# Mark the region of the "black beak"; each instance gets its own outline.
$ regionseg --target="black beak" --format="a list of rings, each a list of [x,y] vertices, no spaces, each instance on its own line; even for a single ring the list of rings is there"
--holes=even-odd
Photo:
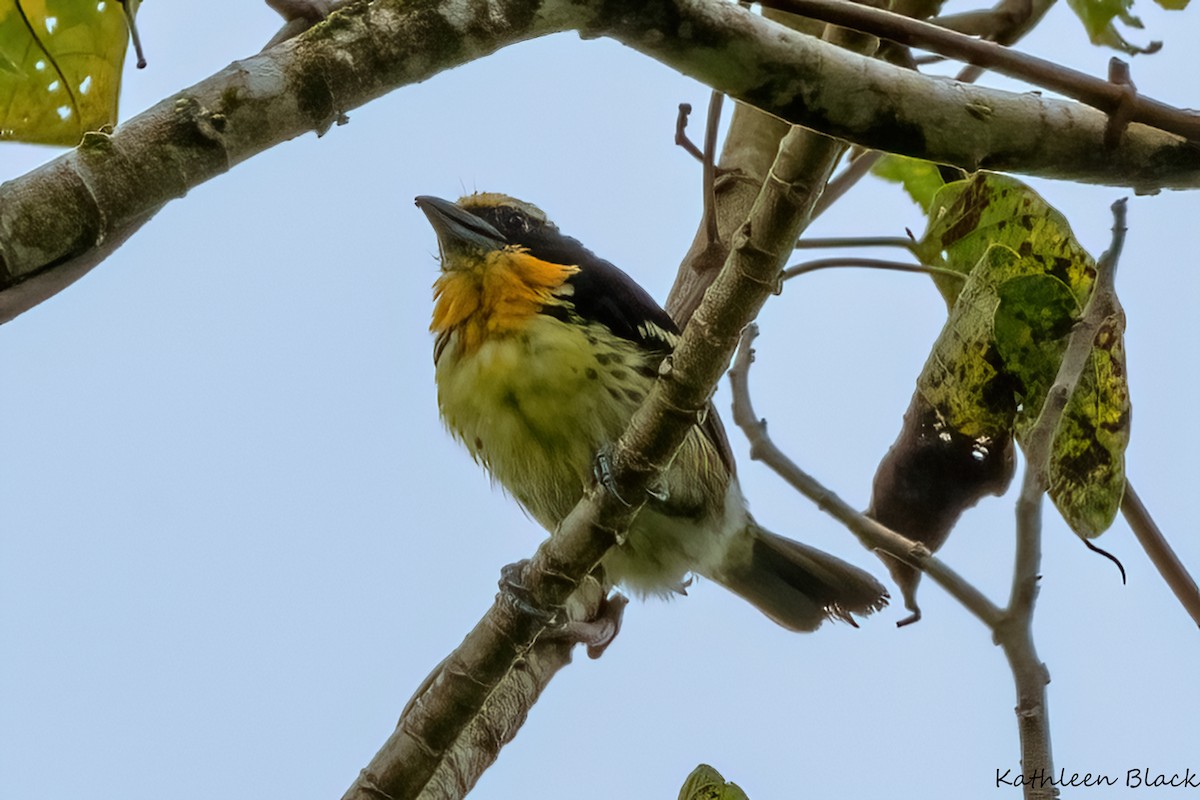
[[[435,231],[443,250],[449,247],[469,245],[486,250],[493,250],[507,246],[507,241],[503,234],[486,221],[450,202],[433,196],[417,196],[414,203],[424,212]]]

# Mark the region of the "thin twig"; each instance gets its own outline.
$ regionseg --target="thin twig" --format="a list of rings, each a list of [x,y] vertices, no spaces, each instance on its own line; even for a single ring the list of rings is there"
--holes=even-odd
[[[930,553],[924,545],[912,541],[855,510],[833,492],[805,472],[777,447],[768,435],[765,421],[758,418],[753,409],[748,382],[749,367],[753,360],[752,343],[758,334],[757,325],[751,324],[743,331],[737,355],[729,374],[733,395],[733,418],[751,443],[751,458],[764,463],[802,494],[856,535],[866,548],[885,552],[921,570],[991,629],[995,628],[1002,620],[1002,611],[968,581]]]
[[[675,129],[675,144],[681,147],[699,161],[704,162],[704,154],[691,140],[687,135],[686,130],[688,120],[693,109],[690,103],[679,103]]]
[[[1005,45],[1011,44],[1019,39],[1039,22],[1054,4],[1055,0],[1002,0],[991,8],[935,17],[928,20],[931,24]]]
[[[1115,111],[1125,103],[1130,104],[1129,119],[1173,133],[1193,141],[1200,141],[1200,114],[1192,113],[1140,95],[1130,102],[1124,88],[1073,69],[987,41],[978,40],[932,24],[844,0],[764,0],[763,5],[867,32],[901,44],[919,47],[1060,93],[1107,113]]]
[[[1195,623],[1200,627],[1200,592],[1195,581],[1169,544],[1131,484],[1127,479],[1121,506],[1121,511],[1137,539],[1158,571]]]
[[[831,205],[843,196],[860,180],[869,173],[872,168],[882,157],[883,153],[879,151],[866,151],[850,162],[845,169],[829,182],[814,211],[814,217],[818,216],[828,209]]]
[[[717,216],[716,194],[715,189],[717,172],[716,161],[716,145],[724,98],[722,93],[714,90],[711,94],[709,103],[705,134],[703,158],[703,207],[705,231],[711,245],[719,243],[720,237]]]
[[[795,277],[824,269],[852,267],[937,275],[963,280],[968,277],[965,273],[952,269],[878,259],[841,257],[814,260],[789,267],[783,271],[783,280],[788,280]]]
[[[802,237],[795,245],[795,249],[821,249],[844,248],[880,247],[896,247],[905,249],[913,252],[916,248],[916,243],[912,238],[906,237],[878,236],[874,237]]]

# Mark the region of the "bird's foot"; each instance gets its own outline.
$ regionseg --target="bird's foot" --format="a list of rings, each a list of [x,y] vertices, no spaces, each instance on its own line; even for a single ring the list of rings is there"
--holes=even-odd
[[[602,655],[620,631],[624,610],[630,601],[622,594],[617,592],[601,599],[589,619],[569,619],[562,608],[549,609],[537,604],[523,578],[530,562],[526,559],[502,567],[499,583],[500,595],[504,597],[520,612],[541,621],[546,627],[539,640],[585,644],[589,658],[596,659]]]
[[[335,7],[327,0],[266,0],[267,4],[284,18],[285,24],[268,42],[263,49],[267,49],[283,41],[293,38],[328,17]]]
[[[523,559],[517,562],[504,566],[501,570],[501,576],[498,584],[501,596],[505,598],[520,612],[539,620],[548,626],[558,624],[560,617],[560,609],[547,609],[539,605],[534,599],[531,591],[524,581],[524,575],[530,563],[529,559]]]
[[[570,620],[547,631],[543,636],[545,639],[585,644],[589,659],[599,659],[620,632],[624,611],[629,602],[628,598],[619,592],[615,592],[610,596],[603,599],[595,616],[588,620]]]

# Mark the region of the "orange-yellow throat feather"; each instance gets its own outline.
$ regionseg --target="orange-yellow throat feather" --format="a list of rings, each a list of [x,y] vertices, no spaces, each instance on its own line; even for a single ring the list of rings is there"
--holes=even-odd
[[[434,284],[435,305],[430,330],[438,334],[460,331],[460,348],[471,353],[490,337],[518,332],[544,305],[560,303],[559,297],[567,293],[567,278],[579,271],[577,266],[556,264],[539,259],[519,248],[512,247],[492,252],[478,258],[459,258],[450,264],[443,264],[443,271]]]

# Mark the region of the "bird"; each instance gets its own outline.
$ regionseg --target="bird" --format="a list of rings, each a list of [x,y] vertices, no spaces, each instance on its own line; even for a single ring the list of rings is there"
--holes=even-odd
[[[498,192],[475,192],[453,202],[428,195],[415,198],[436,233],[440,263],[431,322],[438,407],[450,435],[551,535],[596,478],[597,456],[615,443],[651,388],[661,364],[679,341],[680,329],[668,313],[630,276],[562,232],[539,207]],[[733,591],[786,629],[807,633],[831,618],[856,625],[852,615],[866,616],[885,607],[889,594],[872,575],[828,553],[770,532],[753,520],[738,482],[734,457],[717,412],[711,408],[688,433],[677,455],[632,523],[628,534],[601,562],[606,580],[643,597],[677,595],[698,575]]]

